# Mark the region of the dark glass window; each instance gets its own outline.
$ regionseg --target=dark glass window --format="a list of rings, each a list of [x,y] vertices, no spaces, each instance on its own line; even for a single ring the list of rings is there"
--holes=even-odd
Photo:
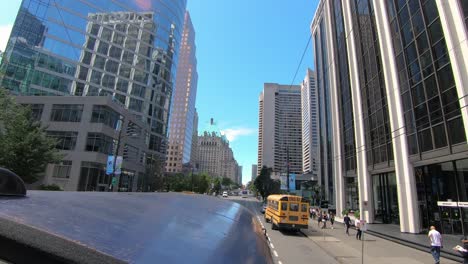
[[[106,175],[105,164],[98,163],[94,162],[82,162],[81,165],[80,178],[78,186],[78,191],[98,191],[98,184],[100,184],[108,186],[111,181],[111,175]]]
[[[429,27],[429,35],[431,39],[431,42],[434,43],[438,42],[439,40],[443,38],[443,33],[439,18],[437,20],[432,23]]]
[[[94,105],[91,120],[92,123],[102,123],[112,128],[116,128],[117,122],[119,119],[119,114],[108,106],[100,105]]]
[[[113,143],[114,139],[113,138],[108,136],[101,133],[88,133],[87,141],[85,150],[87,151],[98,152],[110,155],[111,154],[112,154],[113,147]]]
[[[83,110],[83,105],[70,105],[54,104],[52,108],[51,115],[51,121],[60,122],[81,122],[81,118]]]
[[[452,70],[451,65],[447,65],[447,66],[439,70],[438,70],[437,74],[439,87],[441,91],[445,91],[445,90],[449,89],[455,85],[455,83]]]
[[[43,104],[28,104],[30,105],[26,105],[31,109],[31,118],[36,121],[40,121],[41,120],[44,106]]]
[[[78,132],[70,131],[47,131],[47,136],[56,139],[57,143],[55,148],[62,150],[74,150],[76,146],[76,142],[78,134]]]
[[[423,5],[423,9],[425,14],[426,19],[426,23],[429,24],[433,21],[438,17],[438,10],[436,5],[435,0],[428,0],[430,1],[426,1]]]
[[[448,126],[449,138],[451,144],[455,144],[465,142],[466,140],[464,130],[463,122],[461,116],[457,118],[452,120],[448,122]]]
[[[54,165],[54,167],[52,177],[59,178],[69,178],[72,165],[72,161],[70,160],[62,160],[62,161]]]
[[[433,149],[432,139],[431,130],[429,129],[425,129],[427,130],[422,130],[419,134],[421,145],[421,151],[423,152],[428,151]]]
[[[447,140],[445,130],[445,126],[443,124],[433,127],[433,134],[434,138],[435,148],[439,148],[447,146]]]

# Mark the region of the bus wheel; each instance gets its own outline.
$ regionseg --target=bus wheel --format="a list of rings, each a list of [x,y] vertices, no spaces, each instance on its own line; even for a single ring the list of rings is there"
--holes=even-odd
[[[273,220],[269,220],[271,221],[271,229],[274,230],[278,230],[278,227],[274,224]]]
[[[265,222],[267,223],[271,221],[266,217],[265,216]]]

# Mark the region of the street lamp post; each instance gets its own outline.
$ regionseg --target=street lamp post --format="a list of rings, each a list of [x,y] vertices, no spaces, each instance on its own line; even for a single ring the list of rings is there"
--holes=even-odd
[[[290,167],[289,160],[289,149],[287,146],[286,150],[287,154],[287,192],[288,194],[290,190],[289,177],[289,173],[290,169],[289,165]]]
[[[124,124],[124,117],[120,115],[119,118],[120,123],[120,127],[118,135],[117,144],[114,152],[113,163],[113,169],[112,176],[113,174],[112,183],[115,179],[116,182],[116,167],[117,159],[121,142],[123,126]],[[115,191],[113,189],[113,185],[111,182],[111,191]],[[118,189],[118,186],[117,187]]]
[[[194,183],[193,173],[194,169],[192,165],[191,172],[191,190],[193,193],[194,188],[193,190],[193,181]]]

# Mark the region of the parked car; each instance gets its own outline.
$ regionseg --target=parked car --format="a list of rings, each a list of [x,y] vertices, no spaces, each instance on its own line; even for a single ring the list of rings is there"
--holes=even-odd
[[[222,195],[222,197],[228,197],[228,194],[225,190]]]

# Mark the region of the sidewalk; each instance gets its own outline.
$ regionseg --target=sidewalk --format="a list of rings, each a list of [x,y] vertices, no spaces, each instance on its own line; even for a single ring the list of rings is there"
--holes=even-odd
[[[369,224],[368,227],[369,233],[374,234],[380,237],[390,239],[408,246],[418,248],[427,248],[429,243],[428,239],[427,234],[419,234],[401,233],[399,226],[390,224]],[[443,256],[446,256],[457,259],[461,261],[461,257],[452,249],[457,245],[462,245],[460,241],[463,235],[455,236],[457,235],[448,235],[442,234],[444,248],[441,251]]]
[[[363,240],[357,240],[355,237],[356,232],[353,228],[349,230],[350,234],[349,236],[345,234],[344,224],[340,223],[335,223],[334,229],[330,229],[330,223],[327,221],[327,229],[322,229],[318,228],[317,221],[312,219],[309,222],[309,229],[302,231],[308,238],[319,246],[323,250],[336,259],[339,263],[348,264],[358,264],[362,263],[362,251],[364,258],[364,263],[375,263],[384,264],[389,263],[422,264],[435,263],[429,251],[429,246],[425,252],[366,233],[363,234]],[[441,258],[441,264],[448,264],[461,263],[456,261],[450,260],[445,258]]]

